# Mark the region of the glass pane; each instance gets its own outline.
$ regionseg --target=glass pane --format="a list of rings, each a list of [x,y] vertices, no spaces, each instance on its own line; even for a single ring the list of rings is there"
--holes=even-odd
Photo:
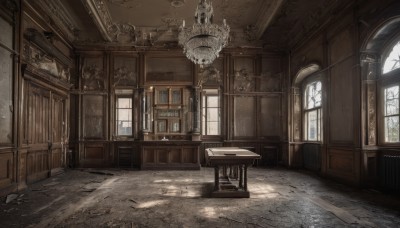
[[[385,91],[385,115],[392,115],[399,114],[399,86],[392,86],[394,87],[386,88]]]
[[[132,108],[132,99],[130,98],[118,98],[117,107],[118,108]]]
[[[168,90],[160,90],[159,93],[158,102],[162,104],[167,104],[168,102]]]
[[[170,131],[173,132],[179,132],[180,130],[180,125],[179,120],[173,120],[175,121],[171,121]]]
[[[181,102],[181,91],[179,90],[176,90],[172,91],[172,103],[175,104],[180,104]]]
[[[208,122],[207,125],[207,135],[218,135],[220,134],[219,123],[220,122]]]
[[[399,125],[399,116],[394,116],[390,117],[386,117],[385,120],[385,141],[388,142],[399,142],[399,134],[400,130]]]
[[[166,121],[164,120],[160,120],[158,123],[158,131],[161,132],[166,132]]]
[[[218,96],[208,96],[207,99],[207,107],[219,107],[219,101]]]
[[[132,122],[128,121],[117,121],[117,135],[132,135]]]
[[[317,141],[318,139],[318,129],[317,118],[318,120],[317,110],[315,110],[307,113],[308,117],[307,120],[308,118],[308,134],[307,136],[308,140],[313,141]]]
[[[117,120],[126,120],[130,121],[132,120],[132,116],[131,109],[118,109],[117,114]]]
[[[219,108],[208,108],[207,111],[207,121],[219,121]]]
[[[400,40],[393,48],[389,55],[384,62],[383,71],[384,74],[394,70],[400,68]]]
[[[314,108],[316,107],[320,107],[322,103],[322,84],[320,81],[316,81],[311,83],[306,86],[305,95],[305,108],[308,109]]]

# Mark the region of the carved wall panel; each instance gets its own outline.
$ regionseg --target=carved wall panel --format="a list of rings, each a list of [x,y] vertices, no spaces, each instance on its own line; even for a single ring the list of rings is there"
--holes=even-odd
[[[223,84],[223,78],[224,74],[223,65],[223,60],[222,58],[218,58],[209,66],[204,67],[202,68],[198,68],[198,78],[197,83],[198,87],[207,86],[219,86]]]
[[[330,41],[329,45],[330,57],[330,63],[335,63],[341,60],[342,60],[352,54],[353,50],[352,32],[348,29],[344,29],[331,40]]]
[[[94,91],[101,91],[106,90],[107,86],[107,78],[104,72],[103,59],[102,57],[86,57],[83,61],[81,76],[83,88],[83,90]]]
[[[83,136],[88,139],[90,138],[103,139],[105,136],[104,128],[105,124],[105,107],[104,109],[105,101],[104,96],[100,95],[84,95],[83,98]]]
[[[278,136],[278,138],[281,134],[281,124],[282,120],[281,115],[281,97],[279,96],[271,96],[269,97],[261,97],[260,100],[260,105],[261,111],[260,122],[258,125],[260,128],[260,136]]]
[[[117,56],[114,58],[113,75],[113,86],[136,86],[138,77],[137,70],[137,58],[131,57]]]
[[[146,68],[145,83],[148,84],[164,84],[168,82],[171,83],[193,83],[193,70],[192,64],[187,58],[179,57],[174,57],[170,58],[164,57],[146,57],[146,63],[145,70]]]
[[[256,112],[256,102],[255,97],[234,97],[234,108],[233,106],[234,114],[233,127],[234,137],[254,137],[255,135],[256,124],[255,120],[256,120],[255,116]]]
[[[353,63],[351,59],[338,64],[331,69],[330,102],[330,138],[332,142],[352,142],[354,137],[353,116],[354,100],[353,102],[354,92],[354,87],[356,86],[353,82]]]
[[[234,91],[237,92],[253,92],[255,91],[255,87],[256,77],[254,67],[255,69],[254,59],[252,58],[235,58],[234,61],[234,70],[233,75],[234,87]]]
[[[262,92],[275,92],[280,91],[282,90],[282,86],[283,74],[281,70],[280,61],[281,63],[280,59],[275,59],[263,58],[262,61],[262,69],[261,74],[259,91]]]
[[[11,52],[1,46],[0,47],[0,111],[0,144],[8,144],[12,143],[12,123],[13,101],[13,85],[12,81],[13,71],[13,56]],[[0,17],[0,27],[2,30],[0,33],[0,44],[4,45],[8,48],[12,50],[13,29],[12,26]]]

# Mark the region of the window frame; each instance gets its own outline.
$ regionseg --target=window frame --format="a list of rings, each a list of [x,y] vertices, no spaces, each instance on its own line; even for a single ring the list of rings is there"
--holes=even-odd
[[[322,78],[320,74],[315,74],[317,75],[311,75],[309,76],[303,81],[301,89],[301,105],[302,125],[302,129],[301,133],[303,142],[318,143],[322,143],[323,141],[323,126],[324,122],[323,117],[324,95],[323,97],[324,91],[324,84]],[[321,84],[321,104],[317,107],[310,108],[306,108],[306,90],[308,86],[319,81]],[[317,111],[317,139],[315,140],[310,140],[308,137],[308,127],[309,125],[306,116],[306,114],[313,112],[313,111]]]
[[[222,102],[221,89],[219,88],[212,87],[208,87],[206,88],[202,88],[201,93],[201,134],[203,139],[208,140],[214,140],[212,139],[219,140],[222,136],[223,129],[222,126],[223,113],[222,110]],[[210,122],[205,119],[207,119],[206,115],[207,111],[206,112],[207,108],[205,97],[213,97],[217,96],[218,98],[218,107],[209,107],[212,108],[217,108],[219,112],[219,121],[218,119],[219,134],[215,135],[210,135],[204,133],[205,129],[207,129],[207,123]],[[206,90],[214,90],[217,92],[209,95],[206,95]],[[206,120],[205,122],[203,121]]]
[[[388,142],[384,139],[386,138],[385,131],[386,133],[385,119],[386,115],[385,114],[385,109],[386,105],[385,100],[385,89],[395,86],[399,86],[399,90],[400,88],[400,68],[399,68],[384,74],[383,73],[383,68],[381,71],[381,75],[379,76],[378,85],[378,130],[378,145],[383,146],[400,146],[400,138],[398,142]],[[398,115],[400,119],[400,112]]]
[[[115,104],[114,113],[115,117],[114,120],[114,133],[113,135],[117,138],[132,138],[134,137],[135,129],[134,122],[135,124],[134,117],[134,108],[135,104],[134,103],[134,99],[132,91],[125,90],[121,90],[121,92],[117,92],[116,90],[115,97]],[[131,117],[131,133],[129,134],[124,134],[122,135],[118,134],[118,129],[119,131],[118,124],[118,110],[120,109],[130,109]],[[127,99],[127,98],[131,100],[131,107],[129,108],[118,108],[118,100],[121,99]]]

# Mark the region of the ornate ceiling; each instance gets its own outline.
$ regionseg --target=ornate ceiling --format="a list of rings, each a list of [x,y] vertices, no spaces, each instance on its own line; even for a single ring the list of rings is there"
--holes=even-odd
[[[190,26],[194,20],[194,13],[199,0],[67,0],[38,0],[31,4],[40,8],[49,16],[51,21],[58,26],[69,41],[76,45],[98,45],[146,47],[161,47],[176,46],[179,26],[186,20],[186,26]],[[283,50],[292,45],[298,40],[302,38],[300,34],[305,34],[317,27],[346,0],[212,0],[215,18],[214,23],[221,24],[224,18],[231,28],[229,47],[261,47],[279,50]]]

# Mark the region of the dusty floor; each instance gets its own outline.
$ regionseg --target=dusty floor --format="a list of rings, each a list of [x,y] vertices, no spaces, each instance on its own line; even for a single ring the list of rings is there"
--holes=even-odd
[[[168,227],[332,227],[400,227],[400,198],[387,196],[375,191],[358,190],[325,180],[306,172],[299,172],[277,169],[250,168],[249,173],[249,189],[251,193],[251,199],[216,199],[208,197],[213,184],[213,168],[203,168],[199,171],[165,171],[67,170],[62,174],[29,186],[29,188],[15,195],[15,199],[6,204],[6,198],[0,198],[0,227]]]

